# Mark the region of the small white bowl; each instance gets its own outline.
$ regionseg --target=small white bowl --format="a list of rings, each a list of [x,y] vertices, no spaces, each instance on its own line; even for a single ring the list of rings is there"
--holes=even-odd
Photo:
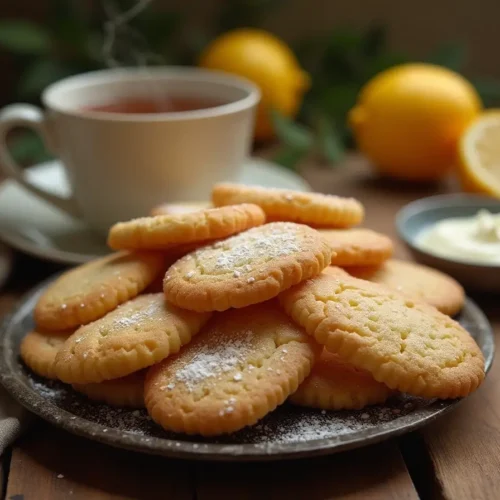
[[[396,225],[399,235],[409,248],[416,260],[424,264],[441,270],[458,280],[463,286],[471,290],[494,292],[500,292],[500,265],[461,261],[436,255],[424,249],[419,246],[419,235],[437,222],[446,218],[455,217],[467,217],[476,215],[479,210],[486,209],[493,213],[500,213],[500,200],[476,195],[458,194],[451,194],[428,197],[410,203],[401,209],[396,216]]]

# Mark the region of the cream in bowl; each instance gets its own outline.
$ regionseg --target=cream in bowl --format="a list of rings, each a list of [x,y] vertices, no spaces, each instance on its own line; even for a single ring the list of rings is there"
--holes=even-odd
[[[500,292],[500,200],[475,195],[459,194],[449,194],[430,197],[417,200],[407,205],[397,214],[396,223],[399,235],[407,245],[416,260],[426,265],[439,269],[452,276],[468,289],[476,290]]]
[[[500,264],[500,214],[494,214],[485,209],[481,209],[474,216],[446,218],[435,223],[428,229],[420,233],[416,240],[417,245],[422,249],[441,257],[467,262],[486,264]]]

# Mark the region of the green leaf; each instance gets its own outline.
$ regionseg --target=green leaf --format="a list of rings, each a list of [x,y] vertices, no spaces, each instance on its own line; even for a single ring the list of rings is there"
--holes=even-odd
[[[364,55],[371,58],[380,55],[384,50],[386,45],[387,37],[387,30],[386,26],[382,25],[372,25],[367,31],[363,37],[362,43],[362,47]]]
[[[278,150],[273,157],[274,162],[287,168],[292,170],[296,170],[298,163],[304,158],[307,153],[305,151],[284,145]]]
[[[20,77],[18,88],[18,96],[23,99],[31,99],[38,96],[44,88],[52,83],[73,73],[69,68],[63,66],[56,60],[42,58],[44,59],[38,59],[28,65]]]
[[[320,100],[321,107],[330,115],[343,122],[348,111],[355,105],[360,88],[360,85],[356,83],[347,83],[334,85],[324,91]]]
[[[169,11],[167,12],[154,10],[150,8],[143,11],[137,19],[135,23],[137,27],[146,38],[153,48],[163,48],[164,45],[171,40],[173,36],[177,33],[178,29],[184,25],[185,21],[179,12]]]
[[[318,152],[330,163],[334,164],[340,161],[343,157],[345,152],[342,140],[336,129],[332,120],[325,115],[320,115],[317,119],[317,142]]]
[[[299,151],[305,152],[313,145],[313,137],[311,131],[305,127],[284,116],[276,110],[271,110],[271,117],[274,128],[279,138],[286,146]]]
[[[321,78],[330,84],[347,82],[359,79],[362,70],[365,57],[363,53],[363,38],[361,34],[353,31],[342,29],[331,34],[326,44],[322,60],[322,73]]]
[[[17,135],[10,141],[9,148],[11,155],[15,161],[22,165],[26,165],[30,163],[35,163],[48,160],[52,158],[52,156],[48,154],[41,138],[37,134],[32,131],[25,130]]]
[[[377,74],[385,70],[395,66],[409,62],[409,58],[405,55],[400,53],[382,53],[370,60],[364,69],[363,78],[361,84],[367,81]]]
[[[317,75],[323,54],[326,42],[325,37],[309,37],[295,42],[292,47],[294,53],[303,69],[311,74]]]
[[[330,49],[334,49],[342,51],[351,50],[358,50],[362,48],[364,41],[363,36],[359,31],[345,28],[341,28],[332,32],[327,42]]]
[[[12,52],[18,54],[27,54],[36,55],[49,53],[51,48],[51,41],[48,32],[43,28],[27,21],[9,20],[4,20],[0,22],[0,45]]]
[[[57,52],[61,57],[66,59],[83,58],[87,57],[87,42],[91,31],[81,5],[76,5],[74,1],[68,0],[53,0],[52,10],[52,14],[48,21],[48,24],[52,33]]]
[[[427,58],[427,62],[433,64],[440,65],[455,71],[460,71],[462,68],[466,60],[466,46],[460,43],[448,43],[439,47]]]
[[[496,106],[500,105],[500,81],[486,78],[476,79],[471,82],[479,93],[485,107],[489,107]]]
[[[271,11],[287,3],[283,0],[230,0],[232,1],[221,2],[223,6],[220,11],[216,23],[216,32],[221,33],[233,29],[243,27],[259,27],[262,23],[269,15]]]

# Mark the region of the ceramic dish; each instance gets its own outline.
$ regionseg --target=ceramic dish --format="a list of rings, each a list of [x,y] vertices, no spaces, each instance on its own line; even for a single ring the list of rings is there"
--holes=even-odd
[[[103,404],[92,403],[62,383],[48,381],[34,376],[19,360],[19,345],[22,338],[33,326],[32,311],[38,298],[48,283],[38,287],[21,301],[15,310],[2,326],[0,340],[0,380],[10,394],[28,409],[56,426],[79,435],[116,447],[165,456],[197,460],[242,461],[278,460],[329,454],[364,446],[411,431],[426,424],[456,407],[460,400],[439,401],[403,396],[394,397],[385,404],[371,407],[358,411],[344,411],[330,412],[301,408],[286,403],[253,426],[228,436],[215,439],[209,439],[166,432],[152,422],[145,410],[116,409]],[[457,320],[473,335],[484,354],[487,371],[491,366],[494,354],[494,336],[487,319],[478,307],[469,298]]]
[[[399,235],[409,248],[416,260],[426,265],[439,269],[455,278],[465,287],[471,290],[494,292],[500,292],[500,264],[485,264],[455,260],[435,255],[420,247],[418,241],[421,234],[437,222],[443,219],[453,217],[467,217],[476,215],[480,209],[486,209],[493,213],[500,213],[500,200],[475,195],[457,194],[434,196],[417,200],[405,206],[396,216],[396,224]]]

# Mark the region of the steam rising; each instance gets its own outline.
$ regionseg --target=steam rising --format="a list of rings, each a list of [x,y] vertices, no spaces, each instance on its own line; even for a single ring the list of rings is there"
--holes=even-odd
[[[125,11],[120,11],[114,0],[103,0],[103,8],[108,19],[104,24],[104,41],[102,49],[103,57],[108,67],[131,66],[139,67],[147,77],[147,95],[149,99],[153,98],[161,105],[165,105],[168,100],[165,90],[156,80],[148,69],[151,64],[164,65],[165,61],[160,54],[152,52],[146,39],[142,33],[130,26],[131,21],[139,15],[152,4],[153,0],[139,0],[129,9]]]
[[[132,7],[125,11],[120,11],[114,0],[103,0],[103,8],[108,19],[104,24],[104,41],[102,49],[103,59],[109,67],[116,67],[125,65],[145,67],[149,64],[164,64],[165,62],[161,55],[152,52],[144,35],[130,25],[131,21],[137,17],[152,4],[153,0],[138,0]]]

